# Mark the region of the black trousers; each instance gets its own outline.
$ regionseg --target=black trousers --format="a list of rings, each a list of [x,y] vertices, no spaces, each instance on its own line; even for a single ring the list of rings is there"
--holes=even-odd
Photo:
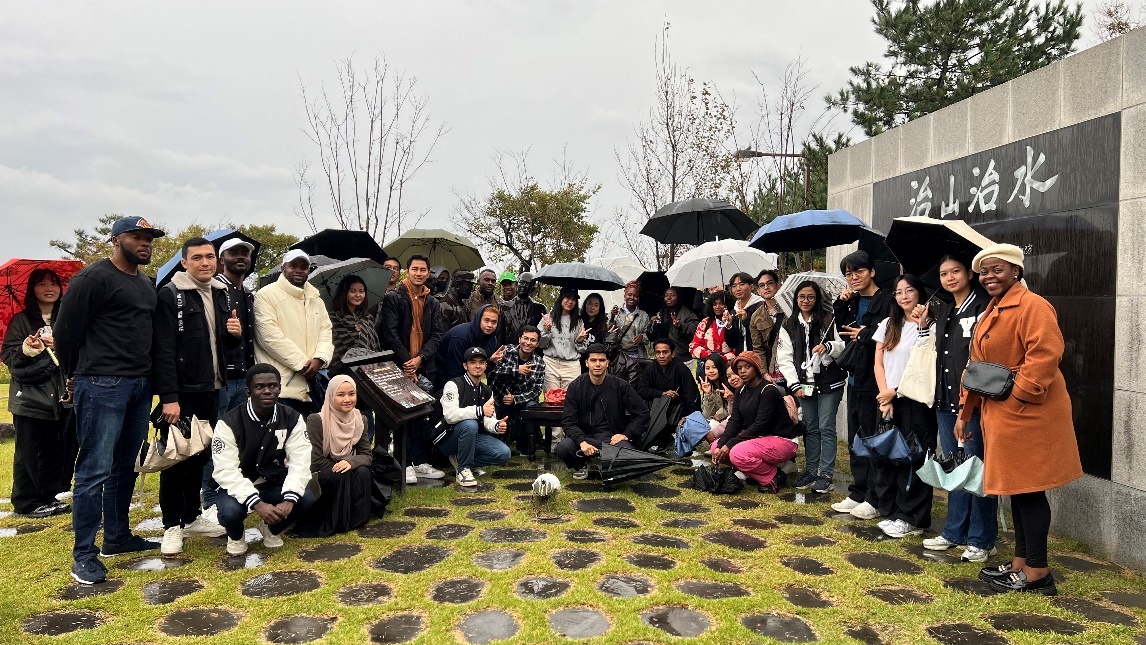
[[[575,470],[583,467],[589,462],[590,458],[580,454],[581,449],[579,444],[569,437],[565,437],[558,445],[554,452],[568,467]],[[592,435],[586,435],[585,441],[599,449],[604,444],[609,442],[613,435],[608,433],[603,433]],[[623,447],[634,448],[629,441],[622,441],[616,445]]]
[[[210,446],[203,451],[160,472],[159,498],[164,529],[176,526],[185,526],[195,521],[201,513],[201,492],[204,467],[210,456]],[[200,420],[206,420],[214,427],[218,420],[218,391],[209,392],[179,393],[180,414],[185,417],[195,416]]]
[[[914,436],[922,448],[921,454],[913,463],[899,465],[886,461],[870,460],[874,474],[870,491],[877,499],[876,507],[882,516],[892,520],[902,520],[914,527],[926,529],[930,527],[933,501],[933,488],[922,481],[915,473],[922,466],[926,452],[935,450],[937,439],[937,423],[934,410],[921,403],[906,398],[897,398],[893,403],[893,420],[905,437]]]
[[[1011,496],[1011,503],[1016,544],[1015,551],[1016,557],[1025,558],[1027,565],[1033,568],[1046,568],[1048,564],[1048,537],[1051,519],[1051,510],[1044,490]]]
[[[27,514],[41,506],[55,503],[56,494],[70,489],[78,445],[75,439],[74,415],[67,411],[61,420],[40,419],[21,415],[12,415],[15,429],[15,442],[11,501],[16,513]]]
[[[861,428],[874,431],[878,423],[879,411],[875,393],[858,393],[853,386],[847,385],[847,435],[850,468],[854,481],[849,486],[849,497],[856,502],[867,502],[878,508],[878,499],[875,493],[870,490],[873,483],[873,467],[868,458],[857,456],[851,449],[852,442]]]

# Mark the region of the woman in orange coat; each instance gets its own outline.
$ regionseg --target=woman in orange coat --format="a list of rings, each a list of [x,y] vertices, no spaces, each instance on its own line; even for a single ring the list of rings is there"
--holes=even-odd
[[[972,339],[970,360],[1001,364],[1011,369],[1016,376],[1009,398],[999,401],[964,392],[962,406],[955,429],[956,438],[967,439],[965,425],[977,408],[981,410],[984,451],[984,493],[1011,496],[1016,546],[1013,562],[983,568],[979,576],[999,591],[1034,592],[1055,596],[1057,590],[1047,562],[1047,544],[1051,513],[1045,493],[1083,476],[1072,419],[1071,403],[1059,365],[1065,347],[1054,306],[1022,285],[1024,256],[1020,248],[1006,243],[987,247],[974,258],[972,269],[980,274],[980,282],[992,299],[976,326]]]

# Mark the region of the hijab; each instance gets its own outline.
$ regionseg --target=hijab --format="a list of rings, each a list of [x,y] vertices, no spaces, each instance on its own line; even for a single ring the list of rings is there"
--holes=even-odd
[[[337,375],[330,380],[320,415],[323,431],[323,452],[333,458],[342,458],[348,456],[362,436],[364,429],[363,416],[356,408],[347,413],[339,410],[335,400],[335,393],[340,386],[347,383],[355,384],[352,378],[345,375]]]

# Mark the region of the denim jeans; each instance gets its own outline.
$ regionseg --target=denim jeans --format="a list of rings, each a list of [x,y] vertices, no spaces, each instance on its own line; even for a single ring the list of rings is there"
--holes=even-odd
[[[216,500],[219,522],[226,530],[229,538],[237,540],[243,537],[245,519],[249,512],[246,506],[238,501],[223,489]],[[288,528],[307,512],[317,499],[316,486],[313,481],[306,488],[302,497],[295,504],[288,517],[268,527],[272,534],[278,535]],[[283,502],[282,487],[284,480],[265,481],[256,487],[261,501],[274,505]]]
[[[479,430],[479,421],[472,419],[468,419],[458,423],[437,445],[438,450],[447,455],[456,455],[459,468],[472,468],[490,465],[503,465],[511,458],[511,450],[501,439]]]
[[[132,537],[129,525],[129,507],[136,478],[134,466],[147,435],[152,397],[150,378],[144,377],[89,376],[75,376],[74,395],[79,450],[76,468],[72,516],[75,541],[72,556],[77,562],[93,558],[99,553],[94,541],[102,520],[105,544],[118,544]]]
[[[843,396],[844,388],[840,387],[835,389],[798,399],[802,414],[802,418],[807,427],[805,443],[806,471],[831,478],[834,474],[837,451],[836,413]]]
[[[996,517],[998,500],[993,496],[980,497],[963,491],[949,493],[946,525],[942,532],[942,536],[952,543],[973,546],[988,550],[994,547],[998,533],[998,525]],[[944,453],[948,454],[957,449],[957,443],[953,431],[957,415],[939,410],[937,414],[940,442]],[[982,458],[983,454],[982,430],[980,424],[980,418],[977,413],[968,421],[966,428],[971,434],[971,438],[965,442],[964,450],[967,455],[972,455]]]

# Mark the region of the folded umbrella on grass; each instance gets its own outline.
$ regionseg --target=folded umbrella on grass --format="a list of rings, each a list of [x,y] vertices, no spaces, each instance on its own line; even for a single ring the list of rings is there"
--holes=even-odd
[[[610,444],[603,444],[596,459],[591,462],[591,468],[597,471],[603,484],[610,486],[637,478],[672,466],[687,465],[687,460],[680,460],[631,448],[621,447]]]

